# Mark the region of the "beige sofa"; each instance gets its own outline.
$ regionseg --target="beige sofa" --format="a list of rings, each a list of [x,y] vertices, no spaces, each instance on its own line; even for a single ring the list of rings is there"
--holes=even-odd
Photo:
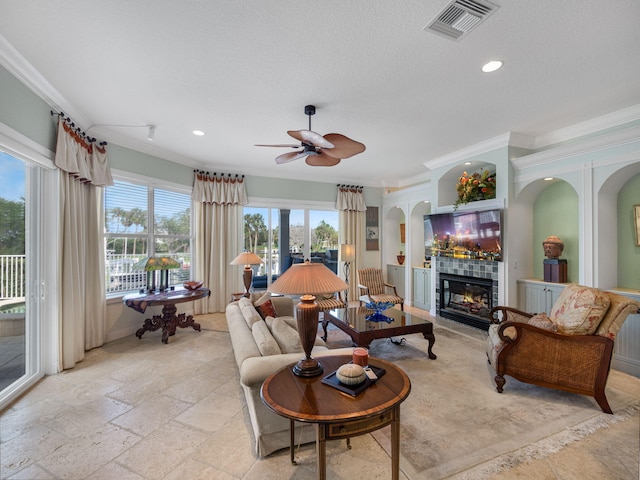
[[[267,377],[281,368],[296,362],[304,357],[297,333],[292,299],[288,297],[270,297],[276,316],[268,316],[263,320],[255,306],[263,307],[259,303],[266,301],[264,295],[254,293],[252,298],[243,298],[226,306],[226,316],[236,362],[239,369],[241,385],[244,391],[255,439],[256,454],[263,457],[275,451],[289,446],[289,420],[276,414],[263,403],[260,396],[261,385]],[[350,348],[330,350],[318,336],[312,353],[312,357],[320,359],[323,355],[352,353]],[[296,424],[296,442],[306,443],[315,441],[315,428],[309,425]]]

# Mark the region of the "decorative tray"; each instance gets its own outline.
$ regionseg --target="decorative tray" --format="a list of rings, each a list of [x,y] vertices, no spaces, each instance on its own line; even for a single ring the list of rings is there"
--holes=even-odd
[[[324,377],[321,382],[348,394],[354,397],[358,395],[375,382],[366,377],[364,382],[356,385],[347,385],[340,382],[336,377],[336,370],[330,374]],[[378,379],[386,373],[386,369],[369,365],[369,367],[376,375]]]

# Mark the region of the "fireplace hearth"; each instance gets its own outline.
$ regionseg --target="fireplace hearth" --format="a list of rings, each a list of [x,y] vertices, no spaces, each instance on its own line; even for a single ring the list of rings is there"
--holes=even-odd
[[[444,273],[439,273],[439,315],[480,329],[487,330],[490,324],[489,313],[493,306],[493,281],[490,279]]]

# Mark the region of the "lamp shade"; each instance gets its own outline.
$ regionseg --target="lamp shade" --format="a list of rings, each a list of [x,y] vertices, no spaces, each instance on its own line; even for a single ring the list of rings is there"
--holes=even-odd
[[[233,265],[254,265],[263,263],[262,259],[252,252],[243,252],[234,259],[230,264]]]
[[[328,293],[332,293],[344,290],[349,286],[322,263],[311,263],[307,260],[305,263],[293,264],[268,288],[268,292],[283,294],[298,295]]]
[[[340,257],[343,262],[351,262],[355,260],[355,249],[354,245],[350,244],[341,244],[340,247]]]
[[[142,260],[133,265],[132,269],[149,271],[164,270],[171,269],[180,268],[181,265],[174,258],[168,257],[162,256],[164,257],[149,257]]]

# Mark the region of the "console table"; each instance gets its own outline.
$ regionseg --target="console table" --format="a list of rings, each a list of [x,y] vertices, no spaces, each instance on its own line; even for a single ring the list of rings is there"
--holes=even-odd
[[[155,315],[151,318],[147,318],[141,328],[137,330],[135,334],[140,340],[145,331],[155,331],[162,328],[162,342],[168,344],[168,337],[175,335],[177,327],[184,328],[191,327],[197,331],[201,330],[200,324],[193,321],[193,315],[187,316],[183,313],[176,315],[176,304],[192,301],[206,297],[210,295],[210,290],[207,288],[200,288],[195,290],[179,289],[153,293],[142,293],[126,295],[123,299],[123,303],[127,306],[141,313],[145,313],[147,306],[163,305],[162,315]]]
[[[410,380],[405,372],[393,364],[370,356],[369,363],[373,366],[384,368],[387,372],[355,398],[321,382],[324,376],[336,370],[342,365],[351,362],[351,355],[335,355],[319,357],[324,369],[324,374],[314,377],[300,377],[294,374],[292,369],[295,364],[290,365],[269,376],[262,385],[261,396],[264,403],[276,413],[290,420],[290,450],[291,462],[295,465],[294,456],[295,434],[294,421],[312,423],[316,425],[316,435],[318,478],[322,480],[326,479],[326,441],[334,439],[348,439],[353,436],[358,436],[391,425],[391,434],[392,480],[398,480],[400,459],[400,405],[409,395],[411,388]]]

